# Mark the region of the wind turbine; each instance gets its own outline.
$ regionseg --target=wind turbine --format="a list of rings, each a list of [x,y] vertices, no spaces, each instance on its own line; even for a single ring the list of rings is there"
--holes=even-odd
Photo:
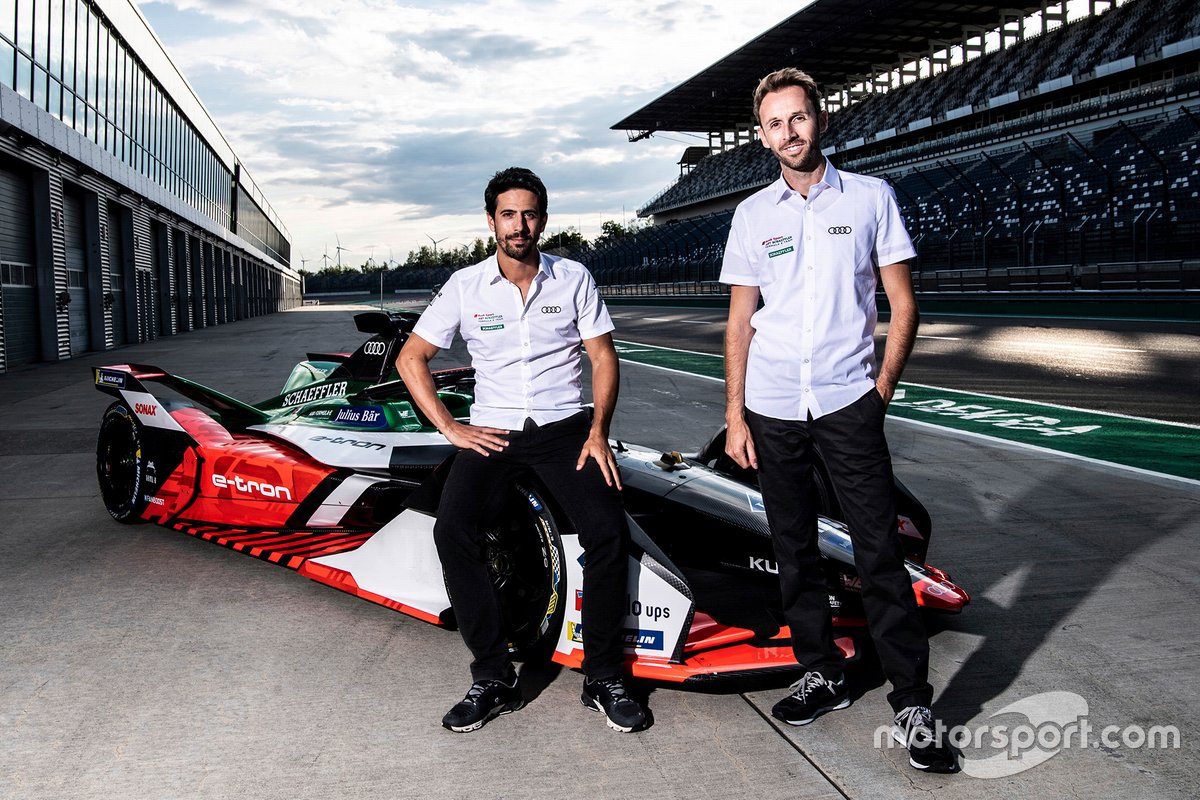
[[[437,253],[437,245],[442,242],[447,240],[448,237],[444,237],[441,239],[434,240],[432,236],[426,234],[427,238],[433,243],[433,254],[436,259]]]
[[[341,260],[341,251],[345,250],[349,252],[348,248],[344,248],[344,247],[340,245],[340,238],[335,232],[335,238],[337,245],[335,249],[337,257],[337,265],[340,269],[342,265]]]

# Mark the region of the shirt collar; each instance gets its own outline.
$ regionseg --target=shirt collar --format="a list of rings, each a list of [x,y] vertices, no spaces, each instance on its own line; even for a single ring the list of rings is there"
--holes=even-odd
[[[539,269],[533,280],[538,281],[546,279],[552,279],[554,276],[553,263],[549,256],[539,251]],[[489,265],[486,270],[491,274],[489,285],[493,285],[505,279],[499,267],[497,256],[493,253],[488,259]]]
[[[825,163],[825,171],[821,181],[813,185],[814,192],[810,193],[810,197],[814,194],[818,194],[826,189],[834,189],[840,192],[843,190],[842,180],[837,170],[826,156]],[[784,178],[781,171],[780,177],[771,185],[772,196],[777,204],[782,202],[792,195],[798,193],[790,187]]]

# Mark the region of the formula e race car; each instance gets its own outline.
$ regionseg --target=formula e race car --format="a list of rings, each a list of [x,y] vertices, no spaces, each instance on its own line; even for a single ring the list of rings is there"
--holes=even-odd
[[[103,501],[112,517],[122,523],[154,522],[297,571],[307,577],[442,627],[456,624],[432,535],[440,488],[455,450],[423,417],[392,365],[417,316],[375,311],[356,315],[356,325],[368,338],[353,354],[312,354],[295,366],[279,395],[251,405],[152,366],[129,364],[93,368],[96,388],[117,398],[103,416],[98,436],[97,473]],[[762,501],[753,473],[740,469],[723,455],[723,430],[698,454],[663,453],[615,440],[631,537],[625,641],[633,675],[663,681],[694,682],[798,669],[780,616],[776,566]],[[515,480],[486,535],[490,572],[517,660],[546,656],[565,666],[579,667],[587,633],[581,628],[583,550],[556,503],[534,477]],[[854,630],[864,625],[852,546],[821,462],[817,463],[820,547],[827,570],[838,645],[848,658],[855,656]],[[940,569],[924,564],[930,533],[930,516],[912,494],[896,483],[900,528],[915,597],[922,609],[956,614],[970,600]],[[473,398],[474,370],[459,367],[434,374],[440,396],[455,416],[468,419]]]

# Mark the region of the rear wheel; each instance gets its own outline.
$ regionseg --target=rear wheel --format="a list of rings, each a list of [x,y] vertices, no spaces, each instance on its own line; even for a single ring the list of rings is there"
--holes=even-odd
[[[555,644],[565,600],[561,597],[567,583],[559,533],[552,514],[538,493],[518,483],[509,494],[499,523],[485,533],[489,574],[498,599],[511,648],[518,660],[527,660],[548,654]]]
[[[830,478],[824,464],[824,460],[820,452],[816,450],[813,468],[813,495],[819,514],[840,521],[844,521],[843,514]]]
[[[114,403],[105,411],[97,439],[97,475],[103,501],[107,510],[115,520],[129,525],[143,522],[141,515],[147,504],[144,489],[146,460],[143,449],[141,425],[123,403]]]

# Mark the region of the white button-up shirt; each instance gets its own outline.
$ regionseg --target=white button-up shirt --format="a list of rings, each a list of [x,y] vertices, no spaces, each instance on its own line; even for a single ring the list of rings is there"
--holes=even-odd
[[[760,415],[789,420],[816,418],[849,406],[875,384],[876,268],[912,259],[916,254],[889,185],[880,179],[848,172],[839,172],[827,161],[823,179],[811,187],[807,199],[790,188],[782,177],[742,202],[735,210],[720,277],[721,283],[759,287],[764,305],[750,318],[754,333],[750,345],[745,388],[745,406]]]
[[[476,370],[475,400],[471,420],[473,424],[519,431],[528,417],[540,425],[564,419],[584,409],[581,386],[581,342],[610,332],[615,328],[589,271],[578,262],[541,253],[539,269],[523,302],[519,288],[503,276],[495,256],[453,273],[423,313],[413,332],[439,348],[449,348],[457,331],[463,336]]]

